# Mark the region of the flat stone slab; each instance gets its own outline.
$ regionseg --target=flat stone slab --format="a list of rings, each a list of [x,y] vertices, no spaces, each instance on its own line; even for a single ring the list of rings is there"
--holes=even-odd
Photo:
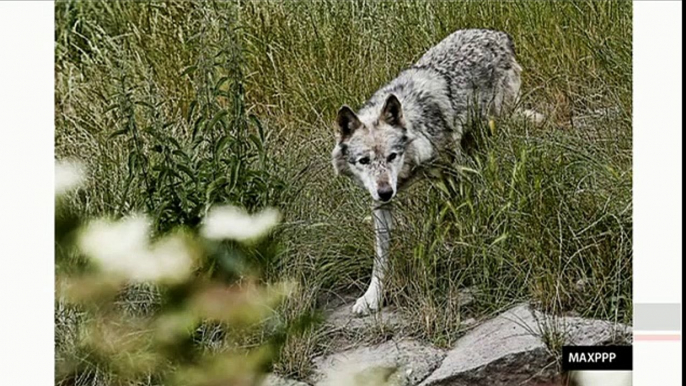
[[[365,316],[358,316],[353,314],[351,310],[352,305],[346,304],[335,309],[326,319],[327,324],[334,328],[354,332],[371,328],[378,328],[383,327],[393,329],[400,329],[405,325],[404,321],[398,313],[393,308],[385,307],[377,313],[373,313]]]
[[[388,341],[378,345],[355,348],[327,356],[314,359],[315,373],[314,379],[318,385],[338,385],[344,377],[356,383],[367,383],[372,384],[380,380],[365,382],[363,378],[380,377],[378,373],[374,373],[375,369],[387,375],[388,383],[394,385],[415,385],[425,378],[438,366],[445,355],[443,351],[410,339],[405,339],[398,341]]]
[[[488,321],[477,327],[458,340],[455,346],[447,354],[442,363],[421,385],[426,386],[445,385],[464,386],[537,385],[554,377],[556,369],[554,359],[543,342],[543,335],[560,337],[566,344],[579,345],[598,345],[614,340],[618,334],[622,336],[627,333],[628,327],[598,320],[592,320],[575,317],[563,317],[553,318],[531,310],[527,305],[519,305]]]

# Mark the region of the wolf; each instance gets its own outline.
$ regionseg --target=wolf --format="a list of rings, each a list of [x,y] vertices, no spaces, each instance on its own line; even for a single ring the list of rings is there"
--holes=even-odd
[[[455,31],[429,50],[415,63],[373,94],[356,113],[346,104],[339,109],[336,119],[337,132],[332,157],[335,174],[349,176],[371,194],[375,236],[375,256],[370,286],[351,308],[354,314],[362,315],[378,310],[382,301],[392,226],[391,201],[402,188],[443,155],[448,154],[459,157],[462,152],[460,143],[473,118],[490,119],[510,112],[540,123],[543,117],[535,111],[517,109],[521,83],[520,76],[522,69],[517,62],[512,38],[505,32],[482,29],[469,29]]]

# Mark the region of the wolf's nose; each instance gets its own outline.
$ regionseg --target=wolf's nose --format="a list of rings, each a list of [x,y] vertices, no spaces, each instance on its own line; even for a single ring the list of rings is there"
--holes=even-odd
[[[385,202],[389,201],[392,198],[393,194],[393,189],[389,186],[387,187],[383,187],[378,189],[377,192],[381,200]]]

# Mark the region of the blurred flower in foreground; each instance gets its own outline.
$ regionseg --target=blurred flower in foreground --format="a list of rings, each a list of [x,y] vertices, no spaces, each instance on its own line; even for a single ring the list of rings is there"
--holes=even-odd
[[[69,160],[55,160],[55,195],[60,195],[79,186],[83,181],[85,177],[85,169],[81,162]]]
[[[177,283],[186,279],[193,269],[193,263],[192,252],[187,242],[182,235],[174,235],[168,236],[151,245],[147,242],[150,232],[150,223],[146,217],[136,216],[118,221],[98,220],[91,222],[81,233],[78,240],[80,250],[87,255],[105,272],[136,282],[159,281]]]
[[[280,219],[280,213],[275,209],[269,208],[253,215],[248,214],[244,209],[229,205],[212,208],[202,223],[201,235],[208,239],[217,240],[230,239],[240,241],[252,240],[264,235],[278,223]]]
[[[251,324],[256,323],[274,313],[274,308],[282,301],[293,293],[296,288],[296,284],[292,282],[284,282],[267,285],[259,285],[254,282],[247,282],[240,285],[228,286],[221,284],[208,285],[195,293],[191,302],[193,310],[205,319],[224,321],[234,325],[241,324]],[[227,308],[227,304],[232,305]]]

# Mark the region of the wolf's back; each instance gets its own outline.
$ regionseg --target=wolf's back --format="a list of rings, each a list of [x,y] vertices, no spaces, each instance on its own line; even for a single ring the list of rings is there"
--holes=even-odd
[[[485,77],[489,75],[483,72],[496,68],[507,70],[514,66],[518,66],[515,60],[515,50],[513,41],[507,33],[499,31],[483,29],[468,29],[456,31],[426,52],[414,66],[432,68],[452,78],[457,77]]]

